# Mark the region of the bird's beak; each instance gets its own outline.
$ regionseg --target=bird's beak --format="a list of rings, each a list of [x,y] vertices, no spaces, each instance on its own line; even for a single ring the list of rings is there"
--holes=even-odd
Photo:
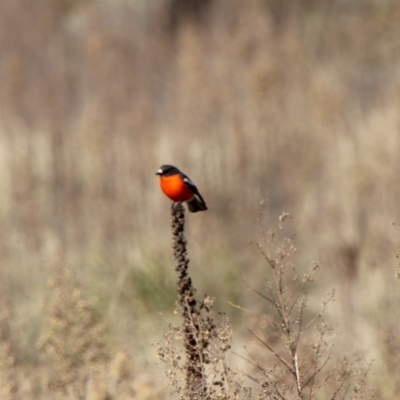
[[[160,169],[154,174],[157,175],[162,175],[162,170]]]

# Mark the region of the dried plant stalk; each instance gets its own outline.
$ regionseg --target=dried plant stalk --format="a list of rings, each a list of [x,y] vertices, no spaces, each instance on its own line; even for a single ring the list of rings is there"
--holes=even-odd
[[[206,359],[204,351],[208,345],[208,340],[201,335],[200,322],[200,313],[196,306],[196,301],[194,297],[195,290],[188,272],[189,259],[187,257],[187,242],[184,233],[185,213],[182,204],[174,204],[171,208],[171,222],[173,242],[173,252],[175,263],[175,269],[178,273],[177,290],[177,307],[183,318],[183,336],[186,359],[186,392],[190,399],[200,399],[207,398],[207,387],[204,366]]]

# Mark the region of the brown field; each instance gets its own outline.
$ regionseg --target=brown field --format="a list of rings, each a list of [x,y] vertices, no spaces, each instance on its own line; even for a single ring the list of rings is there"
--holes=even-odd
[[[170,163],[182,169],[195,181],[208,204],[208,212],[185,215],[191,274],[199,299],[205,294],[215,297],[214,311],[230,317],[234,354],[229,355],[230,368],[238,370],[242,387],[252,386],[252,394],[240,398],[270,399],[251,378],[259,374],[254,363],[272,365],[277,360],[263,347],[256,362],[251,353],[259,344],[248,328],[273,344],[275,339],[262,322],[264,317],[276,318],[267,301],[248,288],[263,292],[272,278],[271,270],[253,242],[260,239],[259,219],[264,199],[263,230],[276,229],[297,244],[292,259],[301,277],[315,260],[321,265],[312,285],[307,287],[309,316],[318,313],[322,299],[334,288],[336,301],[329,303],[323,315],[339,335],[330,337],[333,364],[356,351],[361,357],[360,365],[348,364],[355,375],[372,363],[363,386],[378,400],[400,399],[400,281],[396,278],[400,237],[400,1],[291,0],[202,0],[172,1],[118,0],[1,0],[0,11],[0,399],[60,399],[173,399],[163,363],[157,359],[157,343],[163,344],[168,323],[181,324],[174,311],[176,292],[170,228],[170,201],[161,194],[155,172],[160,165]],[[282,212],[292,214],[284,229],[277,228]],[[301,337],[312,346],[314,336],[305,329]],[[342,398],[364,399],[350,390]],[[323,392],[312,399],[329,399]]]

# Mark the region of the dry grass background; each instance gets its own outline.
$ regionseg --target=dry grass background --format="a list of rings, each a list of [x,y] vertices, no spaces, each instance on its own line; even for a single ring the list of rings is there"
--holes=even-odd
[[[400,346],[399,324],[399,284],[395,278],[399,230],[391,222],[400,223],[400,4],[396,1],[348,1],[210,0],[195,15],[179,1],[30,0],[4,0],[0,2],[0,261],[2,310],[0,320],[2,388],[10,399],[54,398],[58,386],[49,384],[55,366],[53,349],[60,349],[60,341],[49,345],[49,336],[98,338],[81,342],[67,354],[79,354],[78,362],[85,372],[87,398],[95,399],[96,380],[124,393],[125,398],[167,398],[152,342],[160,339],[165,318],[170,321],[175,299],[173,263],[170,249],[169,202],[161,195],[154,174],[159,165],[173,162],[196,181],[209,206],[209,212],[189,216],[187,231],[192,273],[200,292],[216,296],[216,307],[232,316],[236,347],[249,340],[240,326],[250,322],[227,301],[262,312],[263,305],[246,290],[246,284],[256,285],[267,276],[261,259],[249,242],[256,239],[260,200],[267,199],[264,225],[272,227],[283,210],[292,212],[291,235],[296,233],[298,263],[307,267],[315,258],[322,263],[320,279],[313,294],[318,309],[320,295],[336,287],[336,303],[328,309],[331,320],[344,331],[335,350],[340,354],[356,348],[375,360],[369,378],[379,400],[399,397],[400,385],[397,357]],[[82,309],[82,320],[70,314],[60,318],[72,328],[62,330],[57,322],[62,308]],[[83,394],[70,386],[69,399]]]

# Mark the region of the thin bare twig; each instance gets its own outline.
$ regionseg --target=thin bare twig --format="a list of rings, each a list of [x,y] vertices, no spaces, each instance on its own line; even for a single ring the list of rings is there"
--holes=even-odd
[[[249,329],[247,330],[259,341],[284,365],[293,375],[294,373],[294,372],[290,364],[284,359],[264,341],[251,330]]]

